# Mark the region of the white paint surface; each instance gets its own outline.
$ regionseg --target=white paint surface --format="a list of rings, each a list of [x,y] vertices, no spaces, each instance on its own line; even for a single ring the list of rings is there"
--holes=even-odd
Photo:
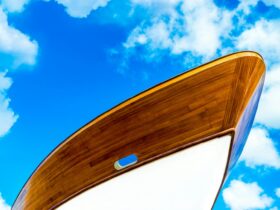
[[[79,209],[86,210],[192,210],[196,209],[203,210],[210,210],[220,186],[225,171],[231,140],[231,136],[224,136],[197,145],[153,162],[126,173],[88,190],[70,200],[58,208],[58,210],[75,210]]]

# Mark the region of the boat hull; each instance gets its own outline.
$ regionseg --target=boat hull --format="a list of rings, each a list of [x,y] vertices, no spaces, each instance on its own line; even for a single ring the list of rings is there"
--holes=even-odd
[[[128,100],[96,118],[72,135],[56,148],[40,165],[32,175],[23,188],[14,204],[12,209],[54,209],[76,196],[113,178],[132,170],[158,160],[162,158],[210,140],[227,135],[231,136],[231,143],[227,162],[227,166],[232,167],[236,161],[242,150],[253,120],[263,84],[265,69],[264,61],[258,54],[251,52],[242,52],[227,56],[204,65],[171,79],[152,88]],[[113,166],[118,160],[134,153],[138,159],[136,163],[119,171]],[[225,172],[220,182],[222,183],[227,173]]]

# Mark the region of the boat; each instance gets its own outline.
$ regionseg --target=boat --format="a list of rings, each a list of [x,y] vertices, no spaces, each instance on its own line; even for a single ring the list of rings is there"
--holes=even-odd
[[[265,76],[265,66],[263,58],[255,52],[246,51],[228,55],[193,69],[155,86],[131,98],[102,114],[78,130],[54,149],[41,163],[26,182],[12,206],[12,210],[40,210],[44,209],[73,210],[79,209],[90,210],[184,210],[191,209],[208,210],[212,208],[226,178],[236,163],[242,151],[252,125],[262,90]]]

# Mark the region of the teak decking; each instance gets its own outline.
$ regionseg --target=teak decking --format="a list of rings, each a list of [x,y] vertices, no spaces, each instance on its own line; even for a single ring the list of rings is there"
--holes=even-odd
[[[254,52],[240,52],[222,58],[201,66],[158,85],[124,102],[98,117],[73,134],[54,150],[39,166],[24,186],[14,204],[12,209],[24,209],[28,210],[51,209],[57,207],[74,196],[107,180],[154,160],[214,137],[229,134],[233,135],[231,154],[228,165],[232,168],[242,149],[252,123],[264,80],[265,66],[262,58]],[[114,168],[114,162],[130,154],[136,154],[139,159],[136,164],[119,171]]]

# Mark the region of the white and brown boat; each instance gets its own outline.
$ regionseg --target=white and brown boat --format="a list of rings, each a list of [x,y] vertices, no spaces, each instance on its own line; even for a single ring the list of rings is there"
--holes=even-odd
[[[239,52],[216,60],[189,71],[158,85],[122,103],[96,118],[80,129],[63,142],[42,162],[31,176],[19,194],[12,208],[14,210],[40,210],[44,209],[75,210],[191,210],[197,209],[202,210],[211,209],[222,185],[229,171],[238,159],[246,140],[254,118],[263,85],[265,70],[265,65],[261,56],[253,52]]]

